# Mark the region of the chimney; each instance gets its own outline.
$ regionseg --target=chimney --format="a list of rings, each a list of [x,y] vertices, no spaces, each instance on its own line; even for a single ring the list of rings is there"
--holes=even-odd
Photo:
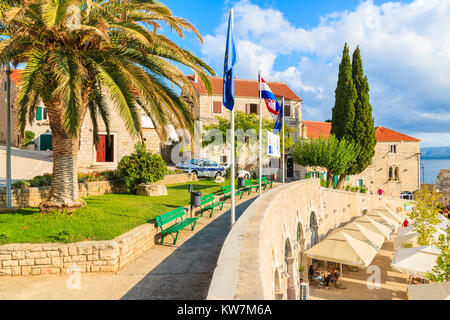
[[[194,71],[194,82],[197,83],[198,83],[198,79],[199,81],[198,77],[199,78],[197,71]]]

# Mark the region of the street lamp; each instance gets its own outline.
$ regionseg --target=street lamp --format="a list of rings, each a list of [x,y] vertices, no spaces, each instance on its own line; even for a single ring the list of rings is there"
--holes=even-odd
[[[7,96],[7,107],[6,105],[7,113],[7,149],[6,170],[7,174],[6,179],[7,203],[7,207],[11,209],[11,133],[10,104],[10,96],[11,82],[10,75],[12,74],[9,63],[6,68],[6,82],[7,88],[6,86]]]
[[[424,165],[425,164],[421,163],[422,175],[422,184],[426,183],[424,181]]]

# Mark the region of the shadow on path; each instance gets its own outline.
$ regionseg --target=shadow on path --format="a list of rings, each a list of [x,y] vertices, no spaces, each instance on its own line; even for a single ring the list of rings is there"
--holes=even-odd
[[[174,300],[184,299],[189,300],[202,300],[206,299],[209,287],[217,262],[222,246],[229,232],[230,218],[230,210],[228,210],[197,233],[179,247],[169,256],[157,266],[120,299],[127,300],[138,300],[142,299],[155,300],[161,299]],[[240,217],[245,210],[258,198],[254,198],[236,206],[236,220]],[[208,219],[204,217],[199,219]]]

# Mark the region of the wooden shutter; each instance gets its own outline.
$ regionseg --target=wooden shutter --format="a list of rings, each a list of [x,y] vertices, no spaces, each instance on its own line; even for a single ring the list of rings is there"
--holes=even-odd
[[[214,101],[213,104],[213,113],[217,114],[221,114],[222,112],[222,103],[219,101]]]
[[[36,120],[41,121],[42,119],[43,109],[42,107],[38,107],[36,115]]]
[[[248,104],[245,105],[245,110],[246,114],[250,114],[250,105]]]
[[[96,160],[98,162],[105,162],[106,160],[106,135],[99,135],[99,142],[97,151]]]
[[[257,113],[256,111],[257,115],[260,115],[260,106],[258,103],[256,106]]]

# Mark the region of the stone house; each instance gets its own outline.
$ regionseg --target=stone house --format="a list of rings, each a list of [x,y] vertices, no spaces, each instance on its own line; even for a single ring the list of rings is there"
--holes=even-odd
[[[414,193],[420,189],[420,140],[393,130],[380,126],[376,127],[376,134],[377,144],[375,148],[375,154],[371,164],[365,171],[358,175],[348,177],[345,185],[366,187],[371,194],[376,194],[379,188],[383,190],[387,196],[396,197],[401,197],[406,199],[411,198]],[[329,137],[331,129],[331,123],[314,121],[303,121],[302,128],[302,134],[305,139],[313,138],[317,138],[321,136]],[[317,170],[308,169],[311,174],[322,178],[326,178],[325,172]]]
[[[435,188],[440,192],[442,196],[441,201],[446,204],[450,204],[450,169],[441,169],[439,173],[436,180],[435,184]]]
[[[196,74],[187,77],[192,81],[197,92],[198,105],[192,105],[192,111],[194,118],[200,126],[214,124],[218,123],[217,117],[221,117],[231,119],[231,113],[222,105],[223,89],[223,78],[219,77],[211,77],[212,87],[212,95],[208,95],[205,87]],[[253,80],[235,79],[235,111],[240,111],[245,113],[259,115],[261,111],[263,118],[271,120],[274,120],[272,114],[268,111],[263,99],[260,110],[259,105],[259,99],[258,80]],[[293,135],[294,141],[300,138],[300,131],[302,119],[302,100],[286,83],[278,82],[267,82],[280,104],[283,97],[285,98],[285,121],[286,125],[295,129]],[[217,148],[203,148],[201,152],[202,156],[220,163],[227,163],[230,159],[230,150],[229,145]],[[301,168],[293,163],[291,156],[286,151],[287,157],[286,161],[287,175],[288,178],[299,178]],[[243,163],[252,163],[257,166],[256,157],[257,152],[251,152],[243,152],[244,156],[248,161],[244,160]],[[268,160],[263,166],[270,167],[279,168],[279,160],[275,159]]]
[[[109,142],[106,133],[106,129],[102,121],[99,121],[99,145],[97,151],[94,145],[92,131],[92,123],[88,113],[86,117],[81,129],[80,138],[80,144],[78,158],[79,171],[95,171],[100,170],[115,169],[122,157],[133,152],[135,145],[139,140],[128,133],[124,124],[118,111],[111,107],[110,120],[110,132],[111,136]],[[27,122],[26,131],[31,131],[35,133],[35,138],[36,150],[44,151],[52,149],[51,136],[51,131],[46,108],[43,106],[38,109],[34,123],[31,125]],[[13,147],[19,147],[22,141],[19,133],[17,121],[17,110],[14,106],[14,102],[16,97],[16,88],[20,80],[20,70],[14,69],[11,78],[11,102],[13,106],[11,110],[11,142]],[[157,153],[161,153],[161,143],[151,119],[142,110],[142,115],[141,119],[144,137],[147,148],[153,152]],[[2,78],[2,90],[0,90],[0,115],[0,143],[6,144],[6,115],[6,102],[6,93],[4,89],[5,77]]]

